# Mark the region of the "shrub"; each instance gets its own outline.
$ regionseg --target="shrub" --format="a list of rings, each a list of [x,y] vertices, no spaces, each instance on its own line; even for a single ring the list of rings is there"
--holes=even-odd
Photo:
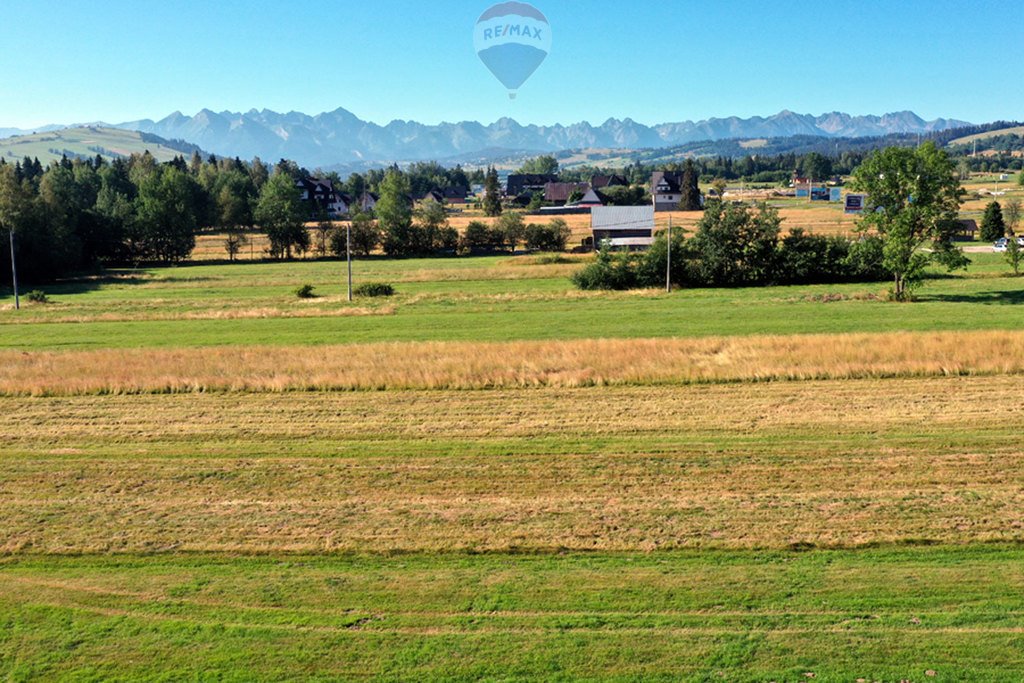
[[[779,280],[786,283],[795,284],[832,283],[852,279],[847,263],[851,244],[846,238],[831,236],[810,235],[799,229],[794,229],[781,241],[779,253]]]
[[[657,288],[665,288],[667,259],[667,233],[663,231],[656,235],[654,242],[648,250],[638,257],[637,266],[637,284],[642,287]],[[685,240],[682,230],[676,230],[672,236],[671,275],[672,284],[676,286],[686,286],[691,280],[688,270],[693,258],[693,254],[690,250],[690,242]]]
[[[563,219],[557,218],[546,224],[529,224],[525,231],[525,240],[527,249],[535,251],[547,251],[551,252],[564,251],[569,238],[571,234],[571,230]]]
[[[466,228],[460,242],[460,250],[466,253],[472,253],[478,251],[489,251],[495,249],[495,235],[487,225],[481,221],[474,220],[469,223]]]
[[[28,301],[35,303],[44,304],[49,303],[48,296],[41,290],[33,290],[28,292],[27,292],[25,296]]]
[[[634,255],[628,252],[613,254],[606,245],[602,245],[595,262],[572,275],[572,281],[581,290],[623,290],[635,288],[638,284],[635,266],[637,259]]]
[[[295,291],[295,293],[298,298],[305,299],[315,298],[314,289],[316,288],[312,285],[307,283],[299,287]]]
[[[394,295],[395,291],[392,285],[388,283],[376,283],[373,282],[361,284],[354,289],[354,295],[364,297],[386,297]]]
[[[884,255],[884,240],[878,236],[865,236],[851,243],[845,265],[850,274],[850,279],[854,281],[881,281],[889,279],[892,275],[883,267]]]

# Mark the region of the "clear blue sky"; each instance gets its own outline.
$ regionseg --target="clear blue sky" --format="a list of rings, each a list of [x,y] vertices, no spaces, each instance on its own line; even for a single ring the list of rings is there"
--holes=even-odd
[[[502,116],[537,124],[630,117],[645,124],[733,115],[769,115],[784,109],[813,114],[836,110],[865,115],[910,109],[929,119],[940,116],[983,122],[998,119],[1024,119],[1024,71],[1019,60],[1024,12],[1022,0],[841,0],[829,2],[710,1],[536,0],[532,3],[548,16],[554,34],[551,54],[513,103],[474,54],[472,29],[489,0],[321,0],[317,2],[275,2],[252,0],[1,0],[2,50],[0,54],[0,126],[34,127],[42,124],[161,118],[173,111],[273,109],[314,114],[342,106],[364,119],[382,123],[398,118],[428,123],[465,120],[493,121]]]

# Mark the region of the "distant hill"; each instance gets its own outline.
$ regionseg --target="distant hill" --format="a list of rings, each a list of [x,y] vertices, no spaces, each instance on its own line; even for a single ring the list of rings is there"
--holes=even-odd
[[[336,167],[436,159],[488,159],[488,151],[507,153],[535,153],[588,148],[648,149],[678,146],[702,140],[745,139],[773,139],[794,136],[829,138],[882,136],[893,134],[923,134],[971,125],[964,122],[945,119],[925,121],[912,112],[900,112],[877,116],[857,116],[836,112],[816,116],[785,111],[770,117],[720,118],[648,126],[629,119],[610,119],[596,127],[587,122],[549,126],[523,125],[507,117],[488,125],[470,121],[427,125],[412,121],[395,120],[383,126],[363,120],[342,108],[312,116],[298,112],[280,113],[269,110],[218,113],[205,109],[191,117],[178,112],[158,121],[142,120],[117,124],[118,128],[141,131],[170,139],[186,140],[216,154],[249,159],[257,155],[266,160],[293,159],[305,167]]]
[[[1000,136],[1013,135],[1024,136],[1024,125],[1010,126],[1012,127],[1001,128],[959,138],[949,141],[950,146],[973,144],[975,141],[979,142]]]
[[[0,155],[9,162],[19,161],[26,156],[38,158],[44,165],[50,161],[60,159],[63,154],[69,157],[93,158],[98,154],[108,159],[149,151],[159,161],[167,161],[178,155],[190,156],[195,151],[203,152],[198,146],[178,140],[170,141],[150,133],[96,126],[86,126],[60,129],[0,139]]]

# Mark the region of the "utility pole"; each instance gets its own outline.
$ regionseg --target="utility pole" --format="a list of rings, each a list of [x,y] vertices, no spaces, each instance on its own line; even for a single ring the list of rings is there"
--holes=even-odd
[[[15,236],[13,227],[9,230],[10,243],[11,265],[12,275],[12,279],[15,301],[15,309],[20,311],[20,304],[15,259]]]
[[[672,236],[672,218],[670,214],[668,225],[667,252],[666,281],[666,292],[670,294],[672,290],[671,275],[671,258]]]
[[[346,245],[347,267],[347,284],[348,300],[350,303],[353,299],[352,282],[352,272],[351,249],[350,241],[351,233],[351,219],[346,224]]]

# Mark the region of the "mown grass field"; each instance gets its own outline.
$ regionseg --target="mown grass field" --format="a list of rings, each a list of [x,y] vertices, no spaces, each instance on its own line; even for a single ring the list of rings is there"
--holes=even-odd
[[[968,272],[928,281],[914,306],[894,306],[885,301],[886,283],[679,291],[667,296],[664,292],[588,293],[576,291],[567,277],[581,266],[578,258],[514,257],[393,261],[375,259],[354,264],[356,282],[391,281],[399,294],[394,298],[345,300],[343,261],[316,261],[278,264],[246,263],[126,271],[45,288],[53,303],[13,311],[9,291],[0,302],[0,348],[20,350],[238,345],[312,345],[398,341],[501,341],[542,339],[633,338],[735,335],[954,330],[1019,329],[1024,325],[1024,308],[1013,305],[1024,299],[1024,280],[1013,277],[1000,254],[971,254],[974,263]],[[313,284],[321,298],[298,300],[293,291],[303,283]]]
[[[970,271],[928,279],[917,304],[886,303],[886,283],[675,292],[579,293],[567,281],[581,258],[533,256],[356,262],[356,279],[392,281],[399,293],[391,299],[344,300],[341,262],[211,264],[117,272],[46,287],[52,303],[0,308],[0,673],[3,680],[462,680],[1003,681],[1024,679],[1024,307],[1024,279],[1011,278],[998,254],[974,254]],[[324,296],[303,302],[292,291],[308,281]]]

